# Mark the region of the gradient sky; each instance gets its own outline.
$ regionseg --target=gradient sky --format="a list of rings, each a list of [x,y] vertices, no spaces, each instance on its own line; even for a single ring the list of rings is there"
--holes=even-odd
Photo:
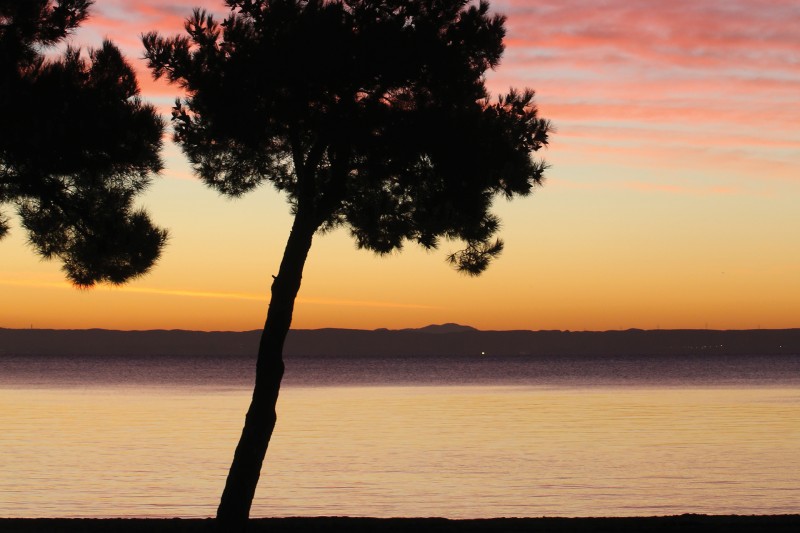
[[[492,8],[508,16],[507,48],[501,66],[489,75],[488,84],[495,95],[511,86],[535,88],[541,115],[553,121],[557,130],[543,156],[551,165],[545,185],[529,198],[496,202],[506,249],[482,277],[471,278],[455,273],[443,258],[458,245],[444,243],[439,251],[427,253],[410,244],[403,252],[383,259],[357,249],[344,229],[318,238],[311,249],[292,327],[399,328],[454,321],[483,329],[766,328],[800,327],[800,32],[800,5],[794,0],[767,1],[723,0],[493,0]],[[125,286],[80,291],[67,285],[57,263],[41,261],[27,245],[19,227],[2,242],[0,327],[242,330],[262,327],[272,273],[276,273],[291,222],[286,201],[268,185],[239,200],[225,200],[196,180],[179,150],[170,142],[165,149],[166,168],[142,200],[157,223],[171,229],[170,245],[152,273]],[[96,0],[90,19],[73,38],[74,45],[98,46],[104,36],[113,39],[137,65],[144,96],[167,115],[178,90],[165,84],[152,82],[143,64],[139,34],[155,29],[168,34],[182,32],[182,21],[197,4],[223,14],[222,1],[178,0]]]

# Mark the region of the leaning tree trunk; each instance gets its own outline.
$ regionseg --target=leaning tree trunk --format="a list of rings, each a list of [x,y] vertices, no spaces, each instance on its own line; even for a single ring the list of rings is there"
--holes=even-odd
[[[290,327],[295,299],[301,283],[302,272],[316,226],[301,210],[297,211],[278,274],[274,278],[271,290],[272,295],[265,324],[259,346],[254,392],[217,512],[217,522],[221,531],[234,532],[245,530],[262,465],[277,418],[275,410],[284,369],[282,354],[285,338]]]

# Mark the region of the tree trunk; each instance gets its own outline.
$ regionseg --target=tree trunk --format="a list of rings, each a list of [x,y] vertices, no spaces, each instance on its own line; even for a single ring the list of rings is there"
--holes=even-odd
[[[271,299],[259,346],[254,392],[217,512],[217,522],[220,531],[231,532],[245,531],[261,468],[277,418],[275,408],[284,371],[282,352],[285,339],[290,327],[295,299],[300,286],[304,264],[317,226],[301,209],[297,211],[279,271],[272,284]]]

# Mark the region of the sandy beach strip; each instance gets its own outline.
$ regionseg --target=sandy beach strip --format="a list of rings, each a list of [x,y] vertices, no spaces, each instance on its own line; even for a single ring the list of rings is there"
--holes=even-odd
[[[679,532],[683,533],[702,532],[734,533],[739,532],[796,533],[800,530],[800,514],[794,515],[741,516],[735,515],[718,516],[688,515],[661,517],[599,518],[506,518],[467,520],[453,520],[437,518],[394,518],[390,519],[334,517],[253,519],[248,529],[252,532],[279,533],[321,532],[332,533],[402,533],[531,533],[574,533]],[[20,519],[0,518],[0,533],[103,533],[110,532],[195,533],[215,531],[213,519],[62,519],[58,518]]]

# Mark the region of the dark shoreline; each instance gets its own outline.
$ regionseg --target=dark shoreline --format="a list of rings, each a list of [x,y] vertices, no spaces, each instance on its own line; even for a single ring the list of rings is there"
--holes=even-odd
[[[349,533],[390,532],[437,533],[540,532],[544,533],[681,532],[708,532],[729,533],[746,532],[795,533],[800,530],[800,515],[724,515],[716,516],[687,514],[678,516],[605,518],[505,518],[462,520],[454,520],[439,518],[393,518],[389,519],[336,517],[253,519],[248,530],[256,533],[345,532]],[[104,533],[109,532],[198,533],[215,531],[213,519],[65,519],[59,518],[19,519],[1,518],[0,533]]]
[[[290,357],[322,356],[327,357],[378,357],[479,355],[532,358],[539,357],[631,356],[642,357],[680,356],[709,357],[773,355],[800,355],[800,328],[768,330],[640,330],[636,329],[604,331],[483,331],[453,324],[406,330],[361,330],[343,329],[291,330],[287,337],[283,355]],[[261,331],[213,332],[174,330],[122,331],[95,329],[81,330],[11,329],[0,328],[0,356],[55,356],[96,355],[105,357],[210,356],[255,358]]]

